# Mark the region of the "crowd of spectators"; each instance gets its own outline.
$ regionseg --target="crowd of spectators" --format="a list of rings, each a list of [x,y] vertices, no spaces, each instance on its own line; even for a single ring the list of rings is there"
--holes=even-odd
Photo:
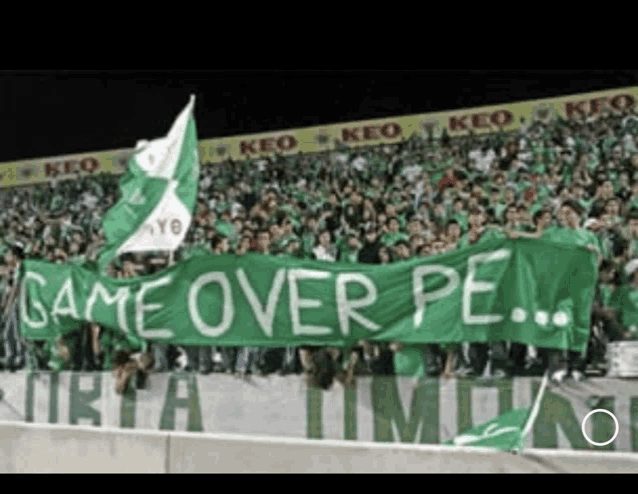
[[[199,348],[151,344],[150,354],[133,354],[115,333],[91,324],[52,344],[21,342],[17,326],[14,268],[20,258],[38,258],[57,263],[94,261],[103,241],[101,223],[103,215],[119,199],[118,176],[97,175],[62,181],[54,177],[45,185],[0,189],[0,238],[4,256],[0,271],[0,288],[4,334],[0,348],[0,366],[12,370],[24,367],[84,370],[131,369],[159,372],[177,369],[202,373],[229,372],[245,376],[254,373],[307,373],[319,387],[329,387],[335,377],[348,383],[356,373],[394,374],[424,376],[477,376],[538,375],[551,366],[555,378],[582,378],[585,372],[604,372],[604,346],[610,341],[633,339],[638,325],[638,119],[630,109],[618,115],[603,111],[593,116],[541,121],[522,120],[518,131],[455,137],[424,132],[394,144],[354,148],[339,144],[336,150],[319,153],[242,160],[202,166],[195,215],[183,247],[175,253],[175,262],[194,255],[257,252],[262,254],[345,263],[387,264],[415,257],[427,257],[467,247],[495,235],[550,237],[560,228],[570,228],[582,233],[582,243],[598,254],[600,274],[592,316],[592,335],[586,355],[575,356],[517,344],[403,345],[399,342],[373,344],[363,341],[354,349],[291,348],[277,349],[205,347]],[[111,276],[132,277],[164,269],[170,262],[164,253],[127,254],[111,265]],[[623,289],[634,306],[617,302]]]

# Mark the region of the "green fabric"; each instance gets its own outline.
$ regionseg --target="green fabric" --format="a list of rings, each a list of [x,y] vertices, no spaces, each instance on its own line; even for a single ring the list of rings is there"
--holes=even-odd
[[[76,255],[68,258],[66,262],[67,262],[78,264],[83,264],[87,261],[86,256],[87,255]]]
[[[466,212],[462,212],[458,213],[455,213],[453,217],[454,220],[456,220],[460,227],[463,232],[467,231],[469,227],[468,221],[468,217]]]
[[[123,351],[129,352],[134,351],[138,351],[141,347],[138,342],[125,337],[121,332],[111,330],[104,328],[101,333],[100,338],[100,344],[104,353],[104,361],[103,366],[104,370],[111,370],[113,367],[113,357],[117,351]]]
[[[583,207],[584,210],[588,212],[590,211],[592,206],[594,202],[594,199],[581,199],[579,202],[580,206]]]
[[[292,234],[290,234],[290,235],[282,237],[281,241],[281,245],[283,248],[287,248],[291,243],[296,242],[300,244],[301,246],[301,240],[296,235]]]
[[[335,247],[338,251],[347,250],[347,239],[345,236],[341,236],[343,237],[337,238],[335,243]]]
[[[25,339],[48,339],[75,329],[86,317],[98,324],[125,333],[127,341],[141,346],[148,341],[162,341],[169,344],[251,346],[343,345],[364,338],[380,341],[398,340],[407,343],[443,343],[508,340],[550,348],[584,349],[588,339],[590,312],[598,266],[589,262],[593,256],[586,249],[535,239],[509,240],[496,230],[490,230],[476,246],[425,259],[419,258],[384,266],[302,261],[255,254],[207,256],[180,262],[160,273],[129,279],[112,279],[73,264],[54,264],[38,261],[24,261],[22,273],[25,297],[21,299],[21,333]],[[551,331],[540,327],[531,317],[512,324],[509,317],[516,306],[533,312],[541,309],[552,313],[568,301],[573,307]],[[420,274],[420,267],[430,265],[445,266],[457,274],[451,278],[434,273]],[[487,293],[469,291],[478,282],[493,283],[494,289]],[[352,313],[345,302],[371,300]],[[272,301],[270,327],[264,316],[266,300]],[[484,314],[503,315],[500,320],[479,319]],[[447,283],[453,283],[451,292],[440,295]],[[383,296],[382,300],[369,296],[372,289]],[[463,310],[461,306],[469,301],[470,306]],[[478,319],[467,319],[473,313]],[[431,296],[421,298],[420,292]]]
[[[550,195],[550,191],[548,187],[543,185],[538,188],[538,196],[539,202],[541,202],[548,198]]]
[[[353,250],[345,249],[341,251],[340,262],[342,262],[350,264],[357,263],[358,261],[358,257],[359,251],[357,250]]]
[[[568,167],[563,172],[563,178],[562,183],[565,185],[571,185],[573,180],[573,167]]]
[[[542,210],[544,206],[544,201],[540,200],[532,204],[529,209],[529,215],[532,217],[537,212]]]
[[[61,357],[56,348],[55,338],[47,341],[46,346],[50,357],[47,366],[54,371],[71,370],[73,363],[71,358],[71,361],[66,361]],[[79,347],[79,343],[83,336],[82,331],[76,328],[73,329],[73,330],[64,335],[64,342],[71,352]]]
[[[505,235],[500,229],[491,227],[486,227],[484,232],[481,235],[475,244],[470,244],[469,239],[469,233],[462,235],[457,246],[457,249],[464,249],[473,247],[477,245],[495,240],[499,240],[505,238]]]
[[[624,286],[620,288],[619,298],[619,304],[621,312],[621,321],[625,327],[638,326],[638,292],[630,286]]]
[[[560,244],[571,246],[585,247],[590,246],[594,247],[599,254],[603,255],[600,242],[594,233],[586,229],[582,228],[574,230],[567,228],[555,226],[550,226],[543,232],[542,239]],[[595,255],[590,257],[590,262],[597,272],[598,261]]]
[[[603,306],[608,307],[612,296],[612,291],[610,287],[608,285],[600,284],[598,288],[599,288],[600,295]]]
[[[521,194],[531,186],[530,182],[524,181],[517,181],[514,185],[518,194]]]
[[[52,200],[50,208],[51,211],[55,211],[63,207],[64,201],[63,197],[59,195],[55,195]]]
[[[540,162],[535,162],[530,168],[530,172],[534,174],[541,175],[546,173],[546,166],[544,163]]]
[[[584,228],[572,229],[556,226],[549,226],[543,233],[543,238],[549,241],[584,247],[588,245],[598,246],[599,242],[595,234],[592,232]]]
[[[490,448],[508,452],[515,451],[523,451],[526,439],[522,435],[525,426],[528,421],[531,414],[531,408],[524,408],[522,409],[511,409],[496,418],[468,430],[454,438],[444,442],[443,444],[468,447],[475,447]]]
[[[190,259],[199,256],[207,256],[212,254],[210,246],[208,242],[207,244],[190,246],[184,249],[182,255],[184,259]]]
[[[502,220],[504,220],[504,214],[507,208],[507,205],[502,203],[497,203],[494,207],[496,217]]]
[[[155,140],[136,149],[120,182],[121,198],[104,216],[103,227],[106,243],[100,254],[98,262],[101,272],[121,252],[123,247],[128,244],[129,251],[139,250],[152,244],[157,246],[162,245],[164,250],[175,250],[182,241],[191,221],[197,198],[200,166],[195,121],[193,116],[194,96],[179,115],[165,138]],[[164,213],[163,217],[156,216],[163,210],[156,209],[163,200],[168,213]],[[180,234],[174,233],[170,227],[176,221],[181,224]],[[149,227],[145,234],[141,234],[144,226]],[[163,155],[167,157],[163,161],[158,158]],[[169,194],[171,186],[174,193]],[[171,149],[176,152],[169,153]]]
[[[406,218],[404,214],[400,214],[397,216],[400,227],[402,229],[406,228],[407,224]]]
[[[611,238],[605,233],[597,234],[597,238],[600,251],[604,259],[611,260],[613,256],[613,246]]]
[[[302,247],[305,253],[309,255],[311,254],[314,247],[315,241],[315,235],[312,233],[305,233],[302,237]]]
[[[228,237],[233,236],[235,233],[234,227],[232,225],[221,220],[218,220],[215,225],[215,229],[220,236]]]
[[[424,352],[426,351],[427,345],[413,345],[405,346],[399,351],[393,353],[393,359],[395,375],[399,376],[426,377],[426,362]]]
[[[586,149],[587,145],[587,141],[585,138],[581,137],[575,137],[574,142],[575,140],[575,150],[578,152],[584,151]]]
[[[613,137],[607,137],[603,140],[602,144],[603,152],[608,158],[611,154],[611,150],[616,144],[618,142],[616,137],[612,136]]]
[[[407,241],[410,239],[406,234],[399,232],[393,234],[391,233],[387,233],[382,236],[381,240],[383,244],[389,247],[395,245],[398,241],[403,240]]]

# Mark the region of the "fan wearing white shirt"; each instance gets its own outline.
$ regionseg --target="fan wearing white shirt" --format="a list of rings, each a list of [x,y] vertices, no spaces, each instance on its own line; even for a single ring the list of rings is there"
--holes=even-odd
[[[490,169],[492,163],[496,158],[496,154],[493,149],[485,146],[480,150],[476,150],[470,153],[469,158],[474,161],[476,170],[487,173]]]
[[[329,262],[336,262],[336,248],[331,243],[331,234],[329,230],[324,230],[319,233],[318,239],[318,245],[313,249],[313,253],[316,260],[328,261]]]

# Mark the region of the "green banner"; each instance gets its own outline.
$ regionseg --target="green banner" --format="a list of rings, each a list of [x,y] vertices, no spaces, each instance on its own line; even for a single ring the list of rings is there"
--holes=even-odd
[[[23,262],[20,309],[22,335],[29,340],[47,339],[77,328],[79,322],[93,321],[105,327],[124,332],[131,338],[187,345],[220,345],[278,347],[289,345],[348,345],[362,337],[378,341],[400,340],[405,343],[433,343],[513,341],[545,347],[584,350],[588,340],[591,306],[597,273],[589,250],[530,239],[493,239],[469,249],[463,249],[437,256],[382,265],[342,264],[258,255],[197,256],[156,274],[132,279],[111,279],[88,267],[31,261]]]

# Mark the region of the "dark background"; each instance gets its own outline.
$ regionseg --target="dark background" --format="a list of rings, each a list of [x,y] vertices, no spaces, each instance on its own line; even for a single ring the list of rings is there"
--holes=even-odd
[[[94,151],[133,147],[138,139],[152,139],[166,135],[174,118],[187,103],[190,92],[196,94],[196,119],[199,139],[269,131],[357,120],[449,110],[638,85],[638,70],[511,70],[419,71],[415,70],[367,71],[154,71],[76,71],[38,72],[34,71],[0,72],[0,104],[2,145],[0,149],[0,162]]]

